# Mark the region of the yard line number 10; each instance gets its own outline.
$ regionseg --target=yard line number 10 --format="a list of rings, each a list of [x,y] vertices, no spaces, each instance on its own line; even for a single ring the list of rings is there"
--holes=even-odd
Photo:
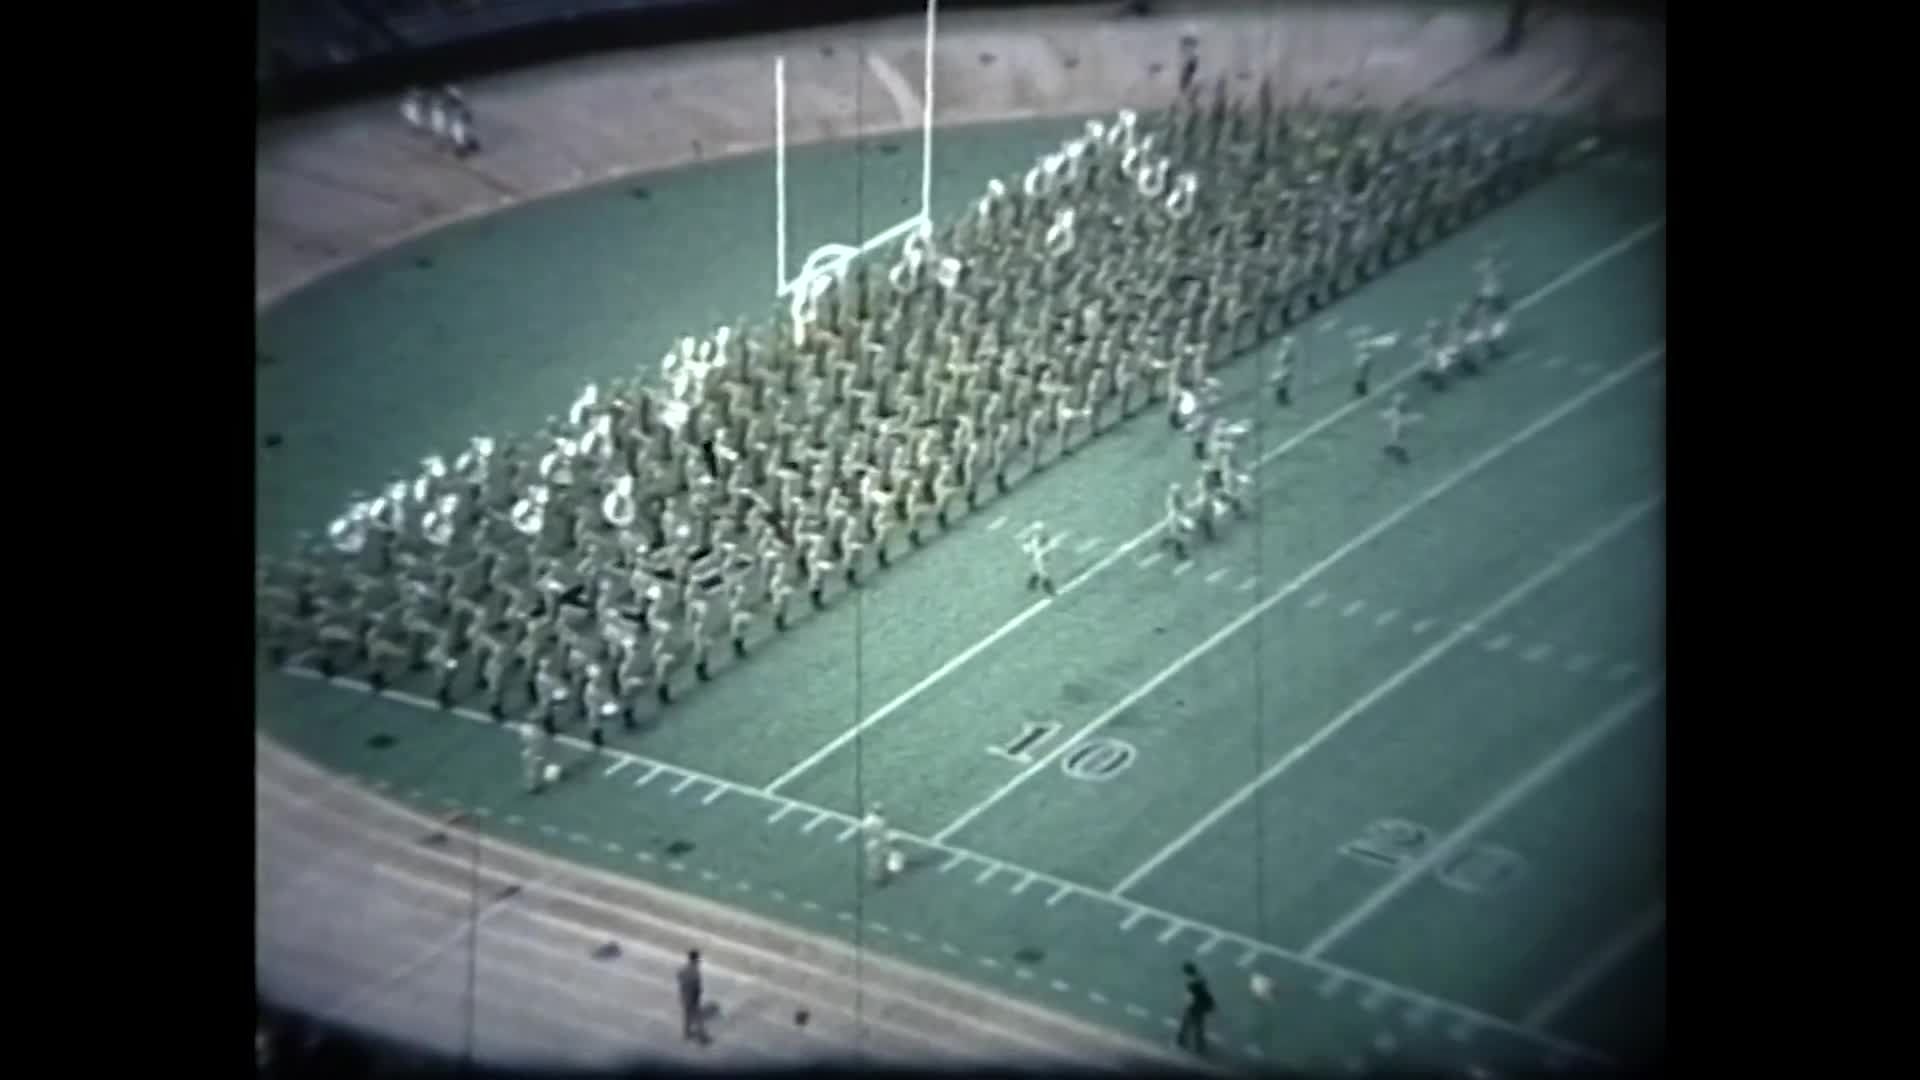
[[[1078,742],[1063,755],[1060,762],[1062,770],[1069,778],[1089,782],[1104,782],[1122,773],[1138,756],[1137,748],[1122,740],[1102,736]],[[987,752],[1022,764],[1032,764],[1036,759],[1035,751],[1059,731],[1061,724],[1049,722],[1026,723],[1017,737],[1006,743],[989,747]]]

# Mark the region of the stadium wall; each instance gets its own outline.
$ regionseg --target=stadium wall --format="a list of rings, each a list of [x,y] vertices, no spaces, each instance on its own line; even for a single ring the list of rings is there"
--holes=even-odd
[[[455,74],[472,105],[485,151],[464,161],[438,154],[403,129],[392,93],[264,119],[256,149],[256,305],[262,307],[324,274],[434,228],[588,185],[771,148],[773,57],[786,55],[790,145],[918,127],[924,26],[917,4],[914,13],[853,23],[739,33],[717,39],[687,28],[675,44],[638,45],[603,23],[598,51],[514,65],[505,53],[476,68],[480,55],[420,55],[403,69],[417,79]],[[1666,111],[1664,25],[1611,4],[1543,4],[1530,22],[1524,48],[1508,57],[1497,48],[1506,28],[1506,4],[1347,0],[1151,4],[1152,14],[1130,14],[1122,4],[982,5],[944,2],[936,51],[936,123],[943,126],[1158,107],[1176,95],[1185,44],[1197,58],[1200,82],[1224,77],[1249,89],[1267,72],[1285,97],[1363,94],[1377,102],[1410,98],[1501,108],[1590,111],[1625,122],[1660,120]],[[706,0],[708,28],[718,7],[763,9],[744,0]],[[840,11],[837,0],[779,7]],[[503,32],[502,40],[531,55],[525,39]]]

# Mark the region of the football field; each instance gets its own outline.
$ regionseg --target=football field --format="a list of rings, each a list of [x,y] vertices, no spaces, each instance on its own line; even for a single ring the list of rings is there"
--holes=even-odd
[[[476,711],[439,712],[411,686],[382,693],[301,670],[260,675],[258,724],[281,743],[398,799],[436,810],[457,807],[501,837],[824,932],[1120,1029],[1171,1039],[1187,959],[1206,970],[1221,1004],[1210,1033],[1226,1063],[1504,1070],[1634,1058],[1664,1026],[1664,174],[1658,158],[1621,149],[1545,183],[1300,326],[1306,381],[1286,408],[1265,394],[1266,349],[1241,358],[1221,376],[1256,460],[1257,506],[1181,559],[1160,543],[1162,493],[1195,471],[1191,448],[1153,409],[1027,479],[787,633],[769,637],[599,752],[570,739],[566,780],[537,797],[520,788],[519,740]],[[673,249],[698,206],[670,222],[609,224],[640,200],[618,190],[423,243],[452,280],[437,294],[417,249],[352,272],[262,320],[261,426],[290,436],[262,459],[261,542],[269,551],[347,496],[466,434],[501,430],[562,406],[580,376],[638,363],[696,320],[675,321],[674,266],[650,269],[645,303],[612,326],[580,327],[596,263]],[[1439,392],[1414,377],[1411,350],[1392,352],[1364,400],[1352,394],[1348,332],[1414,331],[1472,291],[1472,263],[1492,244],[1505,253],[1516,354]],[[1065,124],[947,138],[946,204]],[[877,885],[863,867],[856,821],[876,804],[909,839],[907,872]],[[1028,591],[1017,534],[1039,521],[1055,538],[1056,598]],[[684,285],[758,309],[767,260],[743,243],[738,273]],[[1419,414],[1401,464],[1383,454],[1385,397],[1403,388]],[[732,183],[719,167],[653,183],[652,208]],[[839,151],[796,156],[793,184],[830,190],[846,164]],[[566,361],[515,367],[507,358],[557,336],[571,342]],[[405,344],[362,350],[370,317]],[[487,260],[518,258],[512,282]]]

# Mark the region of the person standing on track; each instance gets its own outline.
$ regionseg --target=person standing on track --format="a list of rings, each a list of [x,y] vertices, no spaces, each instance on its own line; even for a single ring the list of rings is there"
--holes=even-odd
[[[1189,962],[1182,966],[1186,981],[1187,1002],[1176,1035],[1176,1045],[1189,1049],[1203,1057],[1206,1053],[1205,1025],[1207,1018],[1215,1008],[1215,1003],[1205,980],[1193,963]]]
[[[705,1044],[710,1041],[706,1028],[703,1010],[703,982],[700,965],[701,957],[698,950],[689,950],[687,963],[679,969],[677,975],[678,991],[683,1017],[683,1036],[686,1040]]]

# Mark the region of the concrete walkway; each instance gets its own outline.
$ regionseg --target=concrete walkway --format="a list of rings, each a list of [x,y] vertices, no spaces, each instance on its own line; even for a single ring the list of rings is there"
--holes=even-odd
[[[924,23],[916,17],[706,43],[614,52],[507,73],[465,84],[486,152],[457,162],[403,129],[394,101],[365,102],[277,122],[259,132],[256,160],[256,306],[262,308],[316,278],[433,228],[601,182],[769,148],[773,143],[772,57],[786,55],[790,144],[912,129],[920,122]],[[1623,119],[1659,118],[1666,108],[1663,31],[1625,16],[1558,12],[1541,15],[1518,56],[1495,56],[1505,17],[1494,5],[1453,12],[1427,5],[1278,2],[1250,11],[1243,5],[1161,3],[1155,17],[1122,17],[1105,7],[1038,8],[1015,13],[957,12],[941,17],[936,53],[936,124],[945,126],[1162,106],[1177,93],[1183,37],[1192,40],[1202,81],[1224,76],[1250,91],[1264,73],[1286,97],[1364,94],[1376,102],[1408,99],[1544,110],[1596,109]]]

